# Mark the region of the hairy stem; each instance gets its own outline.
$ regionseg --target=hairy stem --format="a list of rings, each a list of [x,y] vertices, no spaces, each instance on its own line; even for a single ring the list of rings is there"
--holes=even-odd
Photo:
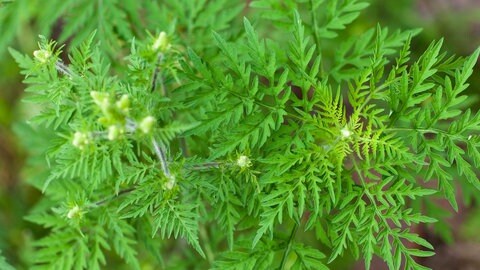
[[[164,148],[161,146],[159,144],[153,137],[152,139],[152,143],[154,147],[154,150],[161,163],[162,170],[165,176],[168,178],[171,176],[167,161],[167,160]]]
[[[153,72],[151,87],[151,92],[153,92],[156,88],[158,82],[160,82],[162,96],[166,96],[166,90],[164,85],[163,78],[159,73],[160,73],[160,64],[163,62],[164,56],[161,52],[160,54],[158,54],[157,60],[154,73]]]

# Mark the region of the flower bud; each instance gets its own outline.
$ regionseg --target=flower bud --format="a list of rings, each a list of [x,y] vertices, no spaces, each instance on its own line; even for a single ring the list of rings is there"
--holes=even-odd
[[[236,162],[237,166],[238,166],[242,169],[244,169],[249,167],[253,164],[252,163],[248,156],[242,155],[240,156],[239,156]]]
[[[42,63],[46,63],[51,56],[51,53],[49,51],[44,49],[39,49],[41,50],[35,50],[33,53],[34,56],[38,61]]]
[[[165,52],[165,51],[169,49],[170,45],[168,38],[166,33],[162,31],[159,35],[157,39],[155,40],[153,45],[152,46],[153,51]]]
[[[125,94],[126,95],[122,95],[122,97],[116,103],[117,108],[121,110],[122,112],[127,113],[129,109],[130,105],[130,103],[129,96]]]
[[[148,117],[143,118],[139,124],[138,127],[142,132],[146,134],[150,133],[156,121],[154,117],[150,116],[146,116]]]
[[[112,141],[116,139],[122,134],[123,134],[123,130],[117,126],[115,125],[111,125],[113,126],[109,126],[108,131],[108,139]]]
[[[163,186],[164,190],[171,190],[175,187],[176,183],[176,179],[174,175],[170,175],[168,178],[168,180]]]
[[[90,143],[90,135],[87,133],[85,133],[77,131],[78,132],[75,132],[72,142],[72,145],[82,150]]]
[[[77,205],[76,205],[70,209],[67,214],[67,218],[70,219],[81,217],[82,213],[80,207]]]
[[[102,111],[107,111],[109,106],[110,106],[109,95],[108,93],[103,93],[96,91],[91,91],[90,94],[94,102],[94,103],[98,105]]]
[[[346,125],[340,132],[341,132],[341,137],[342,139],[346,139],[350,137],[352,134],[352,133],[348,128]]]

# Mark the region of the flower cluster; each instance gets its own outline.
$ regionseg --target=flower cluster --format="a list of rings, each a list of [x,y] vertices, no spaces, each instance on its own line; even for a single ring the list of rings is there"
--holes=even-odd
[[[84,132],[76,131],[73,137],[72,144],[76,147],[82,150],[88,145],[90,144],[91,140],[91,134],[87,132]]]
[[[40,49],[33,52],[34,58],[40,62],[41,63],[46,63],[52,55],[50,51],[44,49]]]
[[[101,124],[107,129],[106,138],[111,141],[121,138],[126,133],[132,133],[138,130],[144,134],[149,134],[151,133],[156,122],[156,120],[153,116],[148,115],[137,122],[129,118],[130,104],[130,100],[129,96],[125,94],[116,100],[114,100],[110,94],[103,92],[93,91],[89,93],[94,103],[98,106],[102,114],[98,121]],[[85,146],[91,143],[92,139],[91,133],[78,131],[75,132],[72,140],[72,144],[81,150],[85,149]]]
[[[352,136],[352,132],[346,125],[345,127],[341,129],[340,134],[341,132],[341,138],[342,140],[350,138]]]
[[[237,160],[236,163],[237,166],[241,168],[239,169],[245,169],[252,166],[252,163],[249,157],[244,155],[240,155]]]
[[[117,101],[113,102],[111,97],[109,93],[93,91],[90,94],[92,98],[94,103],[99,107],[103,115],[103,116],[98,119],[99,123],[100,123],[107,128],[108,132],[107,138],[110,140],[115,140],[124,134],[126,125],[125,125],[128,115],[130,107],[130,101],[128,95],[122,95]]]
[[[138,128],[145,134],[150,134],[156,122],[156,119],[152,116],[147,116],[141,120],[138,125]]]

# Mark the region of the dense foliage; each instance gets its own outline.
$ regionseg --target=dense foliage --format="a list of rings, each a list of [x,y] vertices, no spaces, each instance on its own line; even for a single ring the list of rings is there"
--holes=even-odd
[[[44,192],[44,198],[26,219],[49,229],[49,235],[35,242],[34,262],[37,269],[100,269],[121,257],[133,270],[149,266],[170,269],[326,269],[347,252],[363,259],[367,269],[374,255],[381,257],[391,269],[425,269],[414,258],[434,255],[432,245],[409,229],[417,224],[435,223],[443,215],[431,200],[445,197],[456,210],[455,191],[462,185],[466,201],[478,200],[479,182],[474,168],[480,166],[480,114],[464,109],[467,97],[464,93],[480,50],[465,58],[442,53],[442,40],[432,42],[419,59],[410,59],[410,41],[419,31],[393,31],[379,25],[362,34],[354,35],[344,29],[369,5],[357,0],[252,1],[250,11],[242,23],[243,1],[171,1],[160,4],[150,1],[47,1],[57,13],[39,16],[46,27],[61,17],[66,21],[59,40],[72,39],[67,49],[41,36],[38,49],[31,56],[9,50],[21,68],[28,86],[25,100],[39,106],[40,112],[20,132],[31,141],[31,168],[40,168],[30,182]],[[315,241],[302,241],[305,236],[315,236]],[[62,13],[75,6],[75,13]],[[152,34],[144,34],[147,24]]]

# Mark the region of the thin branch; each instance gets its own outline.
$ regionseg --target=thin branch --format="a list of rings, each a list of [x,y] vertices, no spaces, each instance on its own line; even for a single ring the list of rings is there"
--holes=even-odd
[[[136,188],[134,187],[126,189],[125,189],[118,192],[119,193],[108,198],[103,199],[92,204],[92,206],[96,207],[101,206],[108,203],[109,202],[119,197],[127,194],[132,192],[136,190]]]
[[[157,57],[157,59],[155,69],[152,77],[152,81],[150,89],[151,93],[152,92],[157,88],[157,84],[160,84],[161,90],[161,95],[165,97],[166,97],[168,93],[167,92],[164,81],[163,77],[160,73],[160,66],[162,63],[164,59],[164,55],[163,53],[159,53]],[[184,138],[179,138],[179,141],[182,152],[185,156],[188,156],[189,154],[188,148],[186,142]],[[173,115],[175,119],[176,114],[175,111]]]
[[[459,141],[465,141],[465,138],[456,134],[452,134],[447,131],[435,128],[411,128],[393,127],[391,128],[387,128],[386,127],[385,132],[396,132],[400,131],[409,132],[418,132],[424,134],[429,133],[433,134],[446,136]]]
[[[154,150],[161,163],[162,169],[164,173],[167,178],[170,178],[171,176],[168,166],[167,160],[164,148],[161,146],[159,144],[153,137],[152,139],[152,143],[154,147]]]
[[[161,94],[166,97],[166,91],[163,80],[162,76],[160,74],[160,65],[164,59],[164,55],[160,52],[157,57],[157,61],[156,63],[155,70],[152,77],[151,87],[150,89],[152,93],[156,88],[158,81],[160,81],[161,89]],[[168,166],[165,148],[157,142],[153,136],[152,138],[152,142],[154,149],[155,152],[161,163],[161,165],[163,172],[166,177],[170,179],[171,178],[171,174]]]
[[[191,165],[191,167],[188,167],[188,169],[193,170],[208,170],[213,168],[216,169],[220,168],[221,165],[223,165],[223,163],[217,162],[208,162],[206,163]]]
[[[164,83],[163,78],[160,74],[160,64],[163,62],[164,56],[162,53],[159,53],[158,55],[154,73],[153,72],[151,87],[151,92],[153,92],[156,88],[158,81],[160,82],[162,96],[166,96],[166,91]]]
[[[203,241],[205,249],[205,252],[207,259],[209,265],[212,266],[215,260],[215,255],[210,244],[211,240],[209,238],[208,233],[205,227],[205,225],[199,225],[199,236]]]
[[[58,60],[55,64],[55,67],[57,71],[71,78],[73,75],[71,71],[63,62],[59,61]]]
[[[291,250],[293,243],[293,241],[296,235],[299,225],[296,223],[295,223],[290,235],[288,242],[288,244],[284,252],[279,269],[282,270],[286,269],[287,258]]]

